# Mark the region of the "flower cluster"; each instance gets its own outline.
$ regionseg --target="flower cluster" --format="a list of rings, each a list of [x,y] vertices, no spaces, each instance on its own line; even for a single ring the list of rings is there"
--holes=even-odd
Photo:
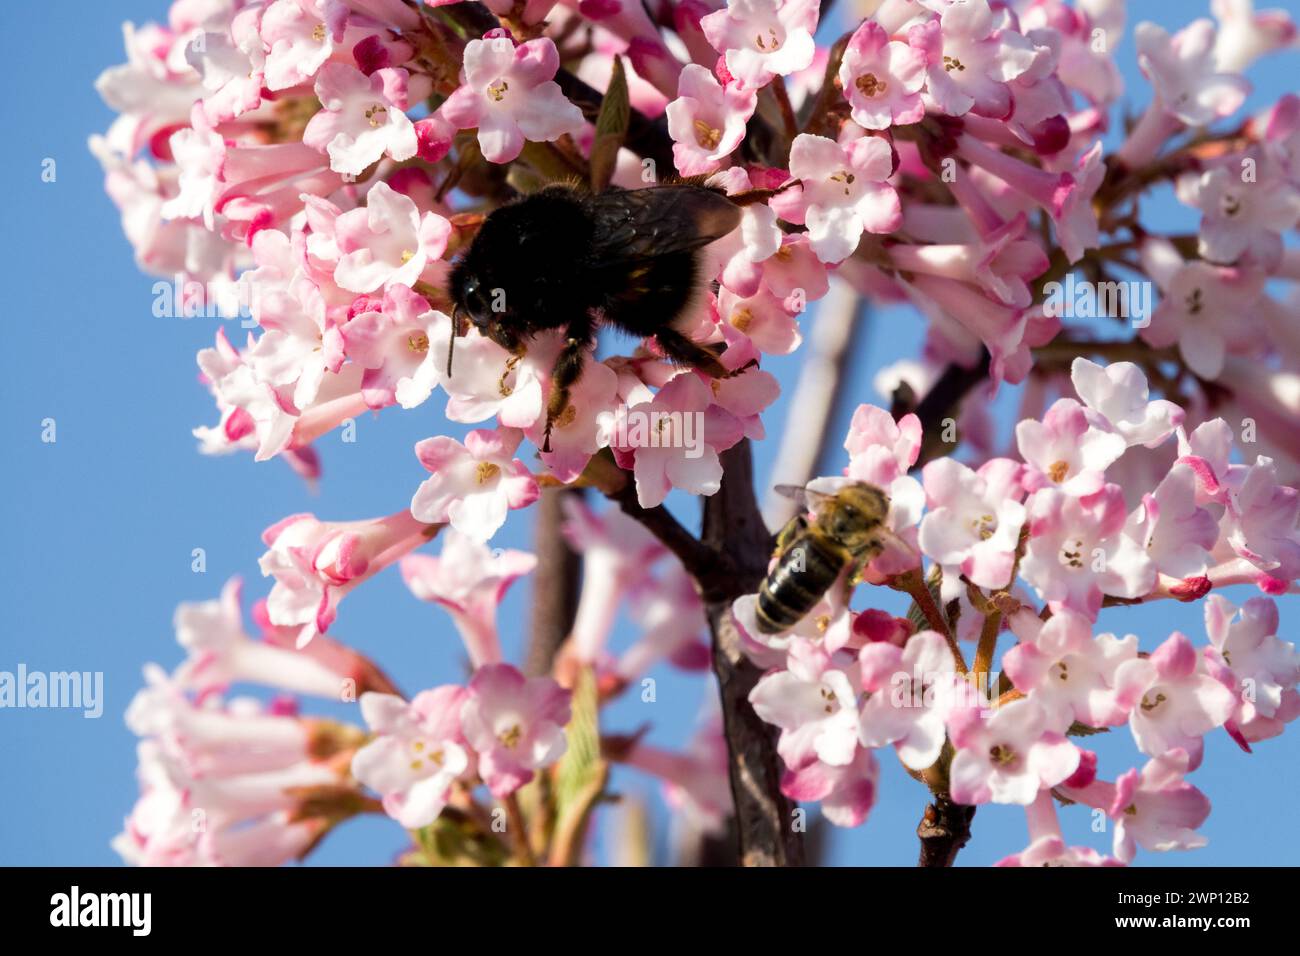
[[[908,771],[933,785],[941,769],[948,797],[959,804],[1004,803],[1026,805],[1032,843],[1006,865],[1128,863],[1138,847],[1158,851],[1199,847],[1210,801],[1183,777],[1202,763],[1204,735],[1222,730],[1247,751],[1300,716],[1300,652],[1280,637],[1275,595],[1292,590],[1300,573],[1300,493],[1277,482],[1274,461],[1260,454],[1253,464],[1230,463],[1234,442],[1229,424],[1216,418],[1187,434],[1182,407],[1149,397],[1146,378],[1129,362],[1102,366],[1077,358],[1071,376],[1074,392],[1016,427],[1018,458],[989,458],[975,470],[947,456],[925,464],[919,482],[898,472],[915,462],[914,422],[866,405],[859,408],[845,443],[851,457],[844,473],[890,488],[894,558],[885,574],[876,556],[864,576],[914,595],[915,621],[848,607],[853,581],[847,578],[794,630],[765,634],[755,617],[754,596],[739,598],[734,608],[756,662],[768,669],[749,697],[758,715],[781,730],[778,749],[786,768],[781,791],[795,800],[822,800],[827,818],[844,827],[863,823],[877,795],[877,749],[891,745]],[[1206,641],[1199,646],[1179,631],[1144,651],[1137,636],[1095,632],[1103,606],[1203,598]],[[1099,809],[1113,822],[1113,859],[1062,843],[1054,797]],[[1125,725],[1148,764],[1107,781],[1100,778],[1097,756],[1069,738]],[[1133,484],[1130,457],[1169,448],[1169,465]],[[1264,593],[1236,606],[1216,590],[1243,582]],[[1002,635],[1015,642],[1003,652],[1001,678],[991,667]],[[818,478],[808,489],[830,491],[842,479]],[[971,663],[961,645],[976,642]],[[1124,487],[1107,479],[1128,474]]]
[[[329,828],[358,813],[383,812],[413,833],[413,863],[576,862],[613,764],[652,773],[694,833],[726,834],[739,724],[709,711],[682,753],[603,727],[601,709],[659,666],[758,670],[747,706],[780,731],[781,792],[846,827],[862,824],[879,793],[880,749],[891,745],[907,772],[952,803],[1025,805],[1033,842],[1009,864],[1129,862],[1136,850],[1196,847],[1209,802],[1185,777],[1201,765],[1204,735],[1222,730],[1247,750],[1300,715],[1296,650],[1280,637],[1276,601],[1300,579],[1300,335],[1293,317],[1300,293],[1300,99],[1287,93],[1256,116],[1240,117],[1254,60],[1295,43],[1290,18],[1232,2],[1176,31],[1140,22],[1128,51],[1151,88],[1144,112],[1127,128],[1118,123],[1122,0],[882,0],[865,18],[809,0],[487,0],[174,0],[166,23],[126,27],[127,63],[104,71],[96,88],[119,116],[91,143],[139,266],[178,294],[175,310],[226,320],[196,359],[216,420],[193,430],[202,452],[282,460],[311,483],[323,477],[319,442],[364,415],[418,410],[424,438],[394,460],[409,489],[381,517],[340,521],[293,513],[265,530],[258,641],[243,633],[236,588],[176,616],[186,660],[171,676],[154,668],[132,709],[143,794],[117,847],[138,863],[277,863],[306,853]],[[694,289],[663,323],[683,344],[648,336],[620,352],[584,346],[576,382],[559,378],[582,342],[550,328],[511,343],[457,299],[452,269],[497,209],[556,181],[630,192],[686,178],[733,200],[735,228],[689,246]],[[842,475],[798,477],[813,502],[866,482],[890,499],[871,546],[791,629],[767,629],[731,546],[765,549],[756,513],[738,520],[733,500],[697,539],[664,506],[674,495],[719,500],[783,391],[772,359],[809,352],[801,388],[848,389],[823,306],[832,292],[912,308],[925,333],[922,355],[880,373],[891,411],[862,404],[853,418]],[[406,696],[335,634],[342,598],[394,564],[415,598],[441,606],[464,645],[469,677]],[[505,661],[497,611],[513,581],[539,567],[537,556],[488,546],[517,510],[546,513],[577,566],[541,586],[578,594],[562,646],[522,670]],[[1207,640],[1097,633],[1103,608],[1156,601],[1203,602]],[[1062,842],[1054,800],[1095,807],[1114,823],[1111,857]],[[358,723],[303,717],[289,697],[224,699],[231,684],[252,682],[282,693],[359,702]],[[1085,736],[1125,724],[1146,764],[1104,781]],[[1199,225],[1193,234],[1155,229],[1142,203],[1162,184]],[[851,607],[858,585],[908,594],[910,616]],[[828,423],[790,407],[793,444],[821,441]],[[998,388],[1020,396],[1013,424],[988,409]],[[1220,592],[1235,585],[1260,591],[1235,604]],[[747,660],[724,662],[736,629]],[[638,637],[614,651],[620,621]]]

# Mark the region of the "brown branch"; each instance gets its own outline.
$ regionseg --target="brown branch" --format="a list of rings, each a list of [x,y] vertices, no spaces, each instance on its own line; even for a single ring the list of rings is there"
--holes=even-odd
[[[750,448],[746,439],[721,455],[724,473],[720,490],[704,502],[703,543],[732,567],[729,575],[711,577],[700,585],[713,638],[713,666],[719,684],[742,866],[800,866],[805,862],[802,835],[793,828],[795,804],[780,792],[781,763],[776,751],[777,729],[761,720],[747,699],[762,672],[745,656],[731,606],[736,597],[756,591],[765,572],[773,540],[763,523],[754,494]]]
[[[955,450],[955,445],[943,441],[942,436],[944,419],[956,417],[962,401],[970,390],[988,379],[991,361],[988,351],[984,349],[980,360],[972,367],[966,368],[956,364],[950,364],[914,410],[921,422],[922,430],[922,446],[913,470],[919,469],[930,460]]]
[[[952,866],[959,851],[969,840],[975,807],[954,804],[944,796],[936,796],[926,809],[917,831],[921,844],[918,867],[947,867]]]
[[[638,503],[634,482],[628,481],[618,490],[605,489],[606,495],[620,506],[625,513],[639,522],[673,553],[703,589],[718,586],[718,582],[728,577],[729,563],[693,535],[662,505],[646,509]]]
[[[581,489],[548,488],[543,490],[536,517],[534,550],[539,561],[532,581],[531,631],[526,656],[525,670],[531,677],[550,673],[555,655],[571,631],[578,604],[581,573],[581,559],[569,546],[560,530],[563,520],[563,501],[568,496],[581,496]]]

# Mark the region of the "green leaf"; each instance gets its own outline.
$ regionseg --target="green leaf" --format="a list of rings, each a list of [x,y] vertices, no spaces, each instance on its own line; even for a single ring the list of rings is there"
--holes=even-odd
[[[600,192],[607,188],[614,172],[618,154],[625,140],[630,120],[630,108],[628,87],[621,57],[615,56],[612,75],[597,117],[595,135],[590,156],[590,181],[593,191]]]
[[[467,817],[445,810],[431,825],[412,832],[423,858],[422,863],[428,866],[463,866],[478,867],[503,866],[508,855],[500,841],[487,836]],[[403,860],[404,865],[418,865],[416,860]]]
[[[566,728],[567,748],[556,769],[555,784],[556,825],[551,862],[566,866],[574,863],[580,850],[588,819],[592,809],[603,793],[608,776],[608,765],[601,756],[598,717],[599,701],[594,673],[590,667],[581,670],[573,690],[571,719]]]

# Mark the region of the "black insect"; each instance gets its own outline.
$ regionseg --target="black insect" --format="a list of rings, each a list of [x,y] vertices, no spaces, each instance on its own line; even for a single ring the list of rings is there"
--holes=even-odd
[[[653,337],[668,358],[720,378],[730,375],[713,352],[688,338],[677,325],[701,291],[700,249],[739,226],[743,205],[770,197],[771,192],[758,190],[729,198],[718,190],[686,182],[635,190],[614,189],[595,195],[569,185],[552,185],[492,212],[452,271],[450,289],[454,305],[452,349],[465,315],[483,334],[519,357],[525,352],[529,338],[545,330],[564,328],[567,339],[554,365],[543,449],[548,451],[551,428],[569,405],[569,390],[581,376],[585,357],[602,322],[642,338]]]

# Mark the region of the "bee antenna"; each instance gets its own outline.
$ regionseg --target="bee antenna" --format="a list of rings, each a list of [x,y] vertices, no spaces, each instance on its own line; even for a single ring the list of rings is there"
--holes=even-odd
[[[453,303],[450,317],[451,325],[451,334],[449,338],[449,343],[447,357],[446,374],[449,379],[452,373],[452,363],[454,352],[455,341],[458,336],[460,327],[458,317],[458,305]]]

